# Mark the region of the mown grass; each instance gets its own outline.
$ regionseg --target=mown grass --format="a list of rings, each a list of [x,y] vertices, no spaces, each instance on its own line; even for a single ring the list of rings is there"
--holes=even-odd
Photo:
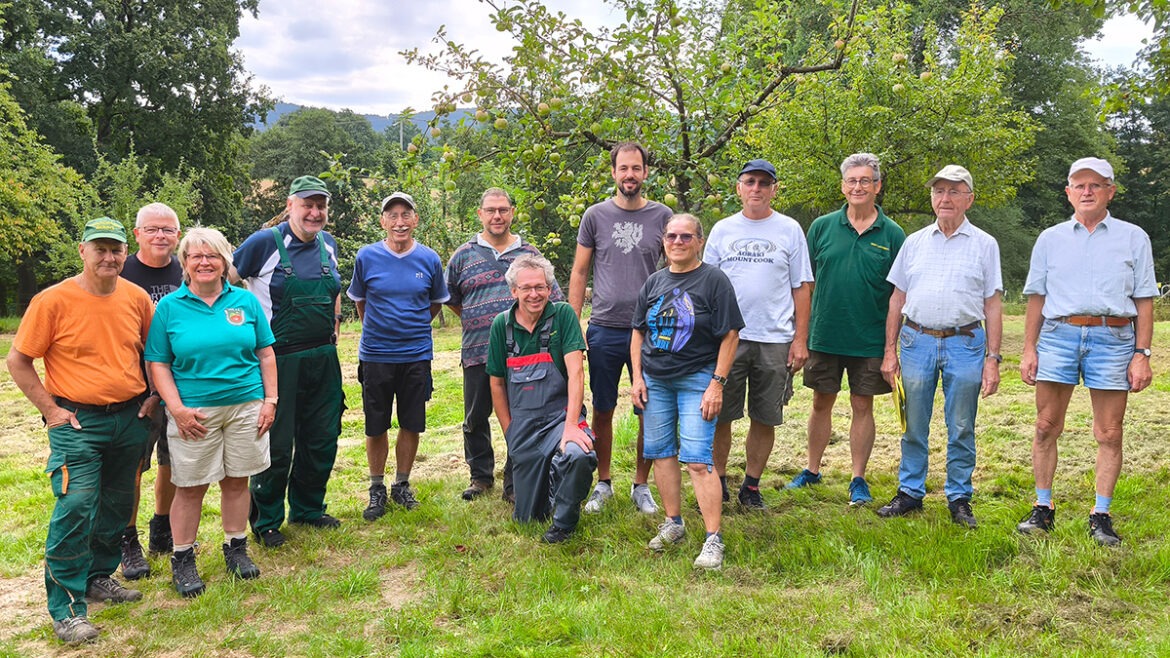
[[[690,565],[700,546],[699,519],[690,491],[683,512],[691,532],[683,547],[658,556],[644,549],[659,519],[637,515],[627,501],[636,424],[626,405],[619,409],[616,465],[618,497],[601,515],[584,518],[577,536],[563,546],[540,545],[541,524],[514,524],[498,495],[469,504],[458,498],[466,482],[460,432],[462,414],[457,329],[436,332],[435,392],[413,480],[423,507],[411,513],[395,511],[373,525],[361,521],[367,483],[356,371],[356,325],[346,325],[342,347],[349,407],[327,504],[345,525],[335,533],[288,527],[289,544],[279,550],[252,549],[263,575],[256,581],[233,582],[224,575],[215,489],[205,503],[198,563],[208,586],[206,595],[188,602],[172,592],[166,557],[152,558],[155,575],[137,585],[146,596],[139,604],[91,607],[103,639],[82,649],[64,650],[54,641],[45,608],[41,568],[44,535],[52,498],[42,473],[48,446],[38,417],[5,375],[0,375],[0,590],[0,655],[393,656],[711,656],[1170,655],[1170,517],[1165,513],[1170,476],[1167,404],[1170,394],[1170,325],[1157,326],[1154,387],[1132,398],[1127,419],[1127,458],[1113,510],[1124,545],[1115,551],[1098,548],[1087,536],[1085,522],[1093,491],[1093,448],[1086,392],[1074,396],[1057,476],[1058,526],[1049,538],[1017,536],[1013,526],[1031,505],[1032,392],[1016,374],[1023,322],[1016,316],[1007,321],[1002,392],[981,403],[975,507],[980,529],[966,532],[950,523],[942,493],[944,441],[935,440],[926,510],[913,518],[890,520],[847,506],[848,457],[846,404],[838,405],[834,439],[824,461],[825,484],[793,493],[782,487],[803,465],[809,392],[798,389],[763,480],[769,511],[751,515],[727,506],[724,527],[727,555],[722,573],[696,573]],[[895,492],[898,448],[891,405],[882,399],[877,405],[879,438],[868,474],[879,504]],[[732,457],[732,481],[743,475],[741,436]],[[149,492],[139,523],[144,527],[151,507]]]

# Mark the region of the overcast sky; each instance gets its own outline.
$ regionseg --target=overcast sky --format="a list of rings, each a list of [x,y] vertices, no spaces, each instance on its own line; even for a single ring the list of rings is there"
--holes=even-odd
[[[399,0],[338,0],[328,3],[305,0],[261,0],[258,20],[248,16],[241,20],[241,35],[236,44],[257,84],[268,86],[272,95],[286,102],[376,114],[397,113],[409,105],[418,111],[432,108],[431,94],[449,82],[444,76],[404,62],[398,51],[418,47],[424,52],[437,52],[439,47],[432,41],[440,25],[446,25],[448,38],[475,49],[498,62],[512,46],[489,22],[490,7],[476,0],[438,0],[406,2]],[[1122,18],[1107,23],[1103,39],[1085,44],[1093,56],[1110,65],[1129,65],[1149,29],[1134,18]],[[546,4],[590,25],[618,22],[609,6],[597,1],[550,0]]]

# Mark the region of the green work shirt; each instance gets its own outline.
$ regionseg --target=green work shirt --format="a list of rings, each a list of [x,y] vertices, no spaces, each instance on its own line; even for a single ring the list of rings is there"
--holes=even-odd
[[[510,323],[513,327],[513,339],[520,348],[520,355],[525,356],[538,353],[540,349],[539,333],[547,318],[552,315],[554,319],[549,339],[549,352],[556,368],[567,378],[567,372],[564,360],[565,353],[585,350],[586,346],[577,316],[570,305],[564,302],[550,302],[535,325],[534,332],[530,332],[515,321],[516,303],[507,311],[496,316],[491,325],[487,365],[485,369],[488,375],[505,378],[507,355],[506,351],[505,326]]]
[[[845,206],[840,210],[817,218],[808,230],[807,240],[815,281],[811,310],[809,348],[820,352],[851,357],[882,357],[884,352],[885,322],[893,286],[885,279],[905,239],[905,232],[878,207],[878,217],[868,229],[859,235],[848,220]]]

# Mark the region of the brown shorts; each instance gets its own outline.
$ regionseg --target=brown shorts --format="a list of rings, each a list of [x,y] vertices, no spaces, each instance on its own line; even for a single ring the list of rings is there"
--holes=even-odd
[[[891,389],[881,373],[882,358],[870,357],[855,357],[832,354],[810,350],[809,357],[803,368],[803,380],[804,386],[820,393],[835,394],[840,391],[843,373],[847,373],[850,392],[857,395],[871,396],[890,393]]]

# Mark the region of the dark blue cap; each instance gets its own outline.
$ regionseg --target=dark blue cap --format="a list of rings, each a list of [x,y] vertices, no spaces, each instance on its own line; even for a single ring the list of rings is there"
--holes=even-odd
[[[746,173],[753,172],[760,172],[768,174],[774,180],[778,179],[775,167],[769,161],[762,159],[753,159],[745,164],[739,173],[740,176]]]

